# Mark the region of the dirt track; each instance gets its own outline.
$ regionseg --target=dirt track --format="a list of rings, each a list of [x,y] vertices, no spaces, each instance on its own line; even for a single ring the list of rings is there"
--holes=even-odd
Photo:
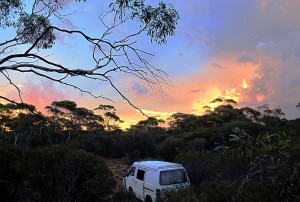
[[[113,174],[114,179],[116,180],[117,184],[115,192],[116,192],[121,189],[123,189],[123,184],[122,179],[126,172],[129,168],[130,166],[125,163],[125,158],[120,158],[118,159],[105,159],[107,165],[112,172]]]

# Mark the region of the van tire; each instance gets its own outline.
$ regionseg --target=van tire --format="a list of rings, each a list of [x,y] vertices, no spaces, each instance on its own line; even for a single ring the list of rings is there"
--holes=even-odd
[[[152,202],[152,200],[150,196],[148,194],[146,197],[146,202]]]
[[[133,190],[130,186],[128,192],[130,193],[128,194],[133,194]]]

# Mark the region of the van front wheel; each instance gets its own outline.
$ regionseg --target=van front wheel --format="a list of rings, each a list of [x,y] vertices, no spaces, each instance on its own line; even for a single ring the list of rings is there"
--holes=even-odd
[[[146,202],[152,202],[152,200],[150,196],[146,196]]]

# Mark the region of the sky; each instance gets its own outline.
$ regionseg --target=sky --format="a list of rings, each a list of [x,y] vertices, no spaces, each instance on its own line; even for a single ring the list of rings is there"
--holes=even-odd
[[[153,88],[137,78],[126,75],[115,74],[114,80],[121,91],[134,105],[142,110],[147,115],[165,118],[176,112],[200,114],[204,112],[202,108],[215,98],[219,97],[235,99],[238,103],[237,108],[246,106],[256,108],[264,104],[269,104],[271,108],[281,107],[287,119],[300,118],[300,110],[295,107],[300,101],[300,22],[299,14],[300,6],[300,0],[165,0],[166,3],[172,3],[174,7],[179,13],[180,18],[177,26],[175,36],[169,37],[166,44],[160,45],[151,42],[148,36],[144,33],[137,38],[137,47],[153,54],[153,56],[144,55],[150,63],[166,72],[171,85],[163,87],[162,94],[157,88]],[[81,78],[73,78],[75,83],[86,89],[114,100],[114,102],[110,102],[104,99],[96,99],[86,94],[82,94],[76,90],[28,75],[15,75],[15,79],[23,93],[24,101],[34,104],[43,112],[45,105],[50,105],[52,101],[57,101],[66,99],[75,101],[78,105],[91,109],[95,108],[100,104],[110,104],[116,106],[117,114],[125,121],[123,128],[147,118],[131,106],[106,84],[100,84]],[[91,57],[90,47],[86,46],[81,39],[64,34],[60,34],[54,47],[50,51],[43,53],[55,61],[72,66],[81,66],[90,65]],[[106,7],[97,0],[87,0],[87,2],[75,6],[71,3],[65,6],[66,10],[78,9],[75,14],[71,16],[71,23],[92,36],[103,33],[103,27],[99,26],[97,13]],[[117,37],[136,28],[136,21],[116,30],[112,37]],[[0,90],[2,94],[13,97],[17,93],[10,87]],[[145,0],[146,3],[157,4],[156,0]],[[10,34],[8,29],[0,38],[2,39]],[[56,25],[68,26],[58,21]]]

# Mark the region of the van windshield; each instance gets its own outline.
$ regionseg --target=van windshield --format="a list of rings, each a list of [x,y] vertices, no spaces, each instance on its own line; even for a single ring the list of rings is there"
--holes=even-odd
[[[187,182],[187,179],[186,174],[184,169],[177,169],[175,170],[171,170],[161,171],[160,174],[160,185],[167,185],[183,183]]]

